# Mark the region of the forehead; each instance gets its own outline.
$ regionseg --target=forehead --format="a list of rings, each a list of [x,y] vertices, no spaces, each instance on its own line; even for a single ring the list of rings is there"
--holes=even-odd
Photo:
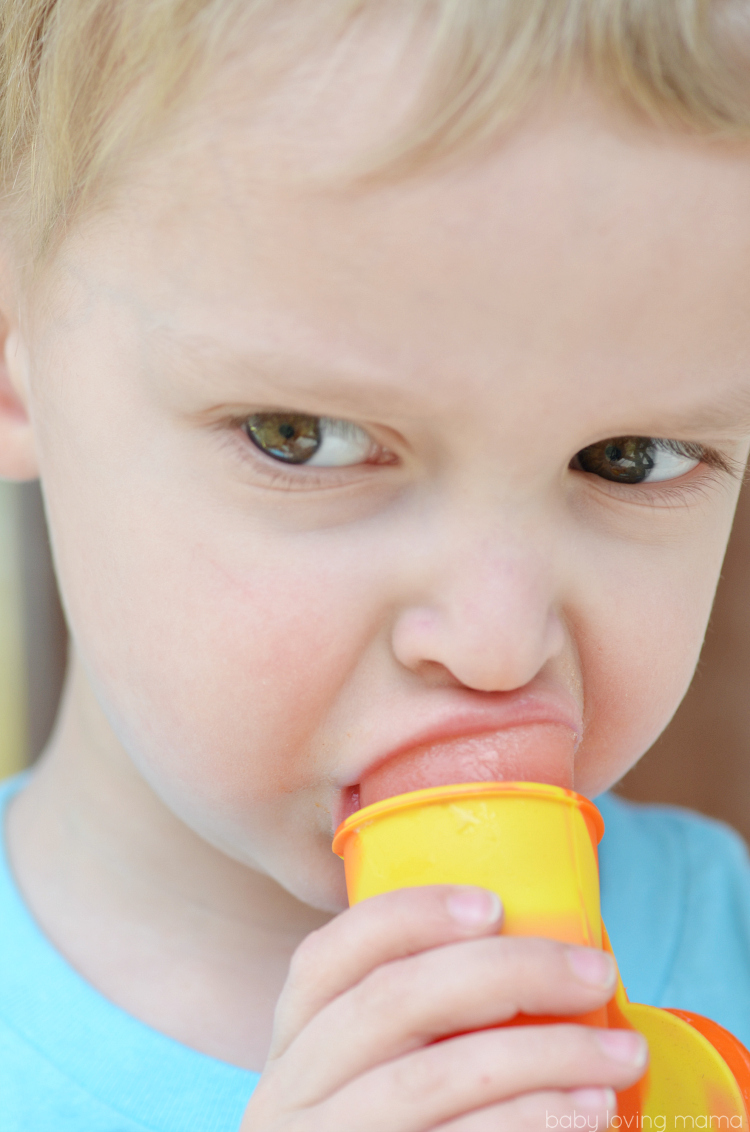
[[[118,299],[170,331],[211,339],[240,356],[254,351],[270,355],[305,354],[316,373],[325,369],[412,384],[446,406],[474,381],[542,396],[572,396],[606,407],[616,389],[622,408],[648,394],[653,405],[698,397],[743,383],[750,351],[750,149],[655,129],[606,107],[589,91],[541,104],[485,149],[399,177],[359,181],[350,175],[359,160],[397,128],[418,87],[414,71],[391,68],[378,37],[321,68],[309,61],[262,98],[249,88],[240,65],[227,66],[201,104],[191,108],[163,141],[133,165],[113,205],[74,233],[60,259],[63,272],[75,265],[77,286]]]

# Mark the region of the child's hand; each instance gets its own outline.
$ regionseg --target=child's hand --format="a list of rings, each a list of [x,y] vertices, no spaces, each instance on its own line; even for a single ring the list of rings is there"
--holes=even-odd
[[[611,1091],[635,1082],[644,1071],[647,1050],[639,1034],[568,1024],[483,1029],[513,1018],[518,1013],[570,1016],[604,1005],[614,992],[614,966],[604,953],[547,940],[497,936],[499,917],[493,896],[481,889],[435,886],[397,891],[362,902],[307,938],[298,950],[278,1006],[269,1061],[243,1120],[241,1132],[490,1132],[556,1127],[554,1117],[585,1115],[586,1122],[561,1126],[601,1128],[616,1106]]]

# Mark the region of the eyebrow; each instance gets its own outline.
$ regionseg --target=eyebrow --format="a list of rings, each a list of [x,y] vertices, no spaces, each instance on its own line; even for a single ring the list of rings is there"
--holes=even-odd
[[[670,410],[659,416],[661,431],[665,435],[687,436],[691,438],[690,434],[707,434],[718,433],[741,437],[750,433],[750,376],[747,383],[718,395],[715,400],[696,404],[692,407],[678,412]]]
[[[250,351],[228,349],[224,343],[210,335],[176,334],[162,326],[151,333],[158,354],[169,360],[175,379],[183,380],[187,372],[197,381],[213,387],[217,367],[221,368],[228,383],[236,387],[237,402],[248,399],[248,378],[252,379],[269,401],[269,407],[332,410],[347,414],[382,414],[385,403],[391,416],[424,416],[423,395],[414,396],[402,385],[378,370],[355,361],[345,365],[339,362],[289,354],[279,350],[261,348]],[[658,422],[650,432],[645,422],[634,425],[636,434],[689,440],[717,434],[740,439],[750,434],[750,378],[749,374],[747,381],[709,401],[699,402],[682,410],[656,410]],[[283,400],[300,398],[295,405],[276,403],[270,395],[278,389]],[[646,411],[650,415],[655,411],[650,406]],[[629,434],[624,427],[619,435]]]
[[[309,408],[334,409],[344,414],[370,412],[381,415],[384,403],[390,415],[408,416],[424,414],[423,398],[414,396],[402,385],[375,368],[353,361],[349,364],[288,354],[278,350],[260,348],[253,351],[233,351],[215,338],[202,335],[176,335],[162,327],[152,333],[158,357],[166,361],[168,376],[181,381],[188,375],[199,383],[214,388],[216,369],[220,368],[225,379],[227,393],[234,393],[238,402],[249,399],[249,379],[264,398],[273,404],[273,394],[279,393],[285,403],[298,397],[302,405],[274,404],[276,408]]]

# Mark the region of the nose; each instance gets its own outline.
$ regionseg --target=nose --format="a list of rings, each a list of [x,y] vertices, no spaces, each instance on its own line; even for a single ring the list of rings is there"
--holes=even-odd
[[[453,549],[431,555],[433,564],[424,571],[418,595],[400,609],[393,628],[392,649],[399,663],[416,674],[435,674],[436,666],[466,688],[486,692],[515,690],[529,683],[549,661],[565,653],[567,631],[559,613],[552,550],[532,538],[522,543],[498,533],[490,537],[481,532],[473,537],[465,531],[453,541]]]

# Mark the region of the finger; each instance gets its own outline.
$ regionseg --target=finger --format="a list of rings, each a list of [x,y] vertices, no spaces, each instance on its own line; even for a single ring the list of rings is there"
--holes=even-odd
[[[368,899],[350,909],[305,939],[293,957],[288,978],[277,1006],[270,1059],[279,1057],[299,1032],[326,1004],[362,979],[374,968],[386,962],[454,941],[498,933],[503,912],[498,897],[487,890],[465,886],[426,886],[421,888],[405,889]]]
[[[611,1118],[618,1111],[614,1090],[605,1088],[587,1088],[568,1092],[549,1090],[528,1094],[474,1111],[432,1128],[429,1132],[538,1132],[542,1129],[578,1129],[584,1132],[601,1132],[610,1127]],[[344,1128],[331,1125],[332,1115],[324,1106],[296,1117],[291,1117],[284,1125],[285,1132],[371,1132],[372,1126],[368,1114],[348,1113]],[[249,1109],[238,1132],[258,1132],[269,1127],[269,1122]],[[389,1125],[388,1132],[401,1132]]]
[[[379,966],[354,987],[327,1005],[294,1040],[285,1053],[285,1071],[293,1081],[299,1105],[313,1105],[358,1075],[448,1035],[499,1025],[519,1014],[579,1014],[603,1005],[614,992],[615,968],[610,957],[601,952],[563,945],[555,941],[528,938],[494,937],[448,945]],[[320,1049],[327,1050],[325,1064],[321,1066]]]
[[[377,1068],[333,1094],[317,1111],[324,1111],[330,1129],[352,1128],[352,1114],[357,1113],[356,1132],[427,1132],[471,1113],[532,1092],[600,1087],[622,1089],[637,1081],[644,1071],[648,1055],[644,1039],[636,1032],[599,1030],[589,1027],[561,1024],[557,1025],[513,1027],[464,1036],[430,1046]]]
[[[440,1125],[432,1132],[538,1132],[542,1129],[578,1129],[582,1132],[598,1132],[607,1128],[612,1117],[617,1111],[615,1093],[610,1089],[595,1088],[571,1092],[547,1091],[530,1094],[477,1111]]]

